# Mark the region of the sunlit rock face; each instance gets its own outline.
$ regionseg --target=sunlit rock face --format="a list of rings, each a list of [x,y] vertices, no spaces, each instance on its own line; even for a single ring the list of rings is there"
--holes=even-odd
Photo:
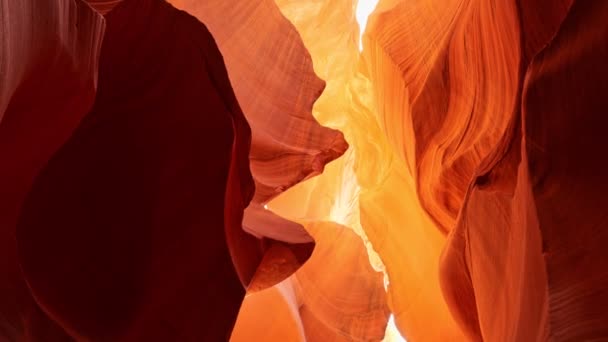
[[[388,180],[362,195],[362,219],[365,230],[376,231],[390,216],[387,237],[394,237],[395,246],[384,251],[397,325],[407,337],[413,340],[458,340],[466,338],[453,318],[440,288],[439,258],[445,245],[446,235],[453,228],[463,202],[465,193],[475,171],[501,138],[511,118],[517,98],[519,61],[519,35],[516,3],[510,2],[454,1],[403,1],[391,2],[381,1],[371,18],[364,39],[363,55],[366,71],[372,84],[376,107],[373,111],[379,132],[388,145],[384,153],[392,159]]]
[[[274,287],[248,295],[245,299],[231,341],[269,340],[274,341],[380,341],[384,335],[384,330],[389,311],[386,302],[386,297],[382,282],[382,274],[375,271],[369,263],[363,242],[350,228],[327,222],[306,223],[306,228],[315,239],[317,245],[313,254],[306,264],[287,280]]]
[[[311,114],[313,104],[323,91],[326,83],[313,72],[312,61],[297,32],[281,13],[275,3],[269,0],[247,1],[216,1],[170,0],[172,4],[191,13],[207,25],[213,34],[224,57],[234,89],[240,104],[252,127],[252,149],[250,157],[252,172],[256,181],[256,193],[253,201],[264,204],[293,185],[322,171],[325,164],[341,155],[347,147],[341,133],[318,124]],[[233,20],[225,20],[226,16]]]
[[[245,231],[258,237],[266,237],[271,245],[277,236],[285,236],[287,230],[292,238],[280,240],[303,245],[301,254],[310,254],[313,240],[301,225],[286,220],[262,208],[266,203],[297,183],[321,173],[325,165],[342,154],[348,146],[340,132],[320,125],[311,114],[312,106],[325,87],[325,82],[314,73],[310,56],[298,34],[273,1],[268,0],[248,1],[217,1],[169,0],[171,4],[195,16],[209,27],[223,55],[234,91],[252,130],[250,161],[252,175],[255,181],[255,193],[252,204],[245,212]],[[229,240],[241,278],[251,278],[263,256],[258,240],[246,235],[240,229],[235,232],[241,235]],[[256,277],[258,281],[265,279],[266,284],[257,284],[256,288],[271,286],[285,277],[268,275]],[[251,251],[246,257],[239,257],[243,250]],[[257,260],[251,260],[253,251],[257,251]],[[265,260],[270,263],[281,261]]]
[[[595,21],[604,9],[599,5],[573,6],[573,2],[459,1],[380,1],[367,26],[360,58],[356,48],[356,33],[351,1],[276,1],[285,15],[295,24],[311,54],[317,74],[327,82],[327,87],[313,109],[320,122],[342,130],[352,149],[321,176],[291,190],[269,204],[272,209],[291,218],[336,220],[356,230],[369,245],[370,262],[389,275],[388,301],[400,331],[411,340],[512,340],[583,339],[605,337],[601,322],[607,321],[600,290],[604,285],[606,257],[586,235],[605,240],[595,227],[601,226],[601,214],[574,215],[572,219],[589,220],[589,232],[577,237],[578,225],[555,217],[567,217],[559,198],[589,209],[584,203],[595,196],[562,185],[601,172],[603,159],[591,157],[592,153],[568,157],[556,151],[572,149],[565,144],[556,146],[552,157],[543,146],[569,135],[545,123],[557,112],[573,121],[559,119],[561,127],[577,127],[577,112],[584,109],[594,127],[601,126],[601,116],[593,114],[605,107],[598,94],[605,92],[606,80],[603,70],[592,76],[576,70],[605,54],[596,39],[606,39],[605,25]],[[606,146],[587,133],[583,144],[588,151]],[[590,25],[565,28],[567,14]],[[567,167],[565,160],[589,157],[579,168]],[[557,44],[547,62],[538,61],[552,44]],[[536,98],[534,108],[527,109],[531,84]],[[562,89],[560,77],[581,83]],[[553,101],[558,110],[542,103]],[[544,224],[540,224],[541,210],[545,212]],[[559,96],[561,101],[549,100],[549,96]],[[554,183],[546,183],[554,173]],[[531,131],[529,122],[537,122]],[[580,245],[570,246],[573,239]]]
[[[0,341],[312,341],[583,341],[608,339],[608,261],[606,219],[605,109],[608,105],[608,5],[605,1],[491,0],[211,0],[0,0]]]

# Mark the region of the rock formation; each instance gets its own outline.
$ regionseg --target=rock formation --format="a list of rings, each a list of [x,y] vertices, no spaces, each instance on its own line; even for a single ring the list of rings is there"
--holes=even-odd
[[[584,341],[608,339],[608,264],[606,214],[605,110],[608,106],[608,2],[569,0],[379,0],[366,25],[355,13],[364,0],[0,0],[0,341],[40,341],[394,341],[399,334],[409,341]]]

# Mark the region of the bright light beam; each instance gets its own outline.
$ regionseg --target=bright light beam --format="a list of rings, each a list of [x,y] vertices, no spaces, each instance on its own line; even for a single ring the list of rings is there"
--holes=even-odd
[[[385,333],[385,338],[384,336],[383,342],[407,342],[400,334],[397,328],[394,321],[394,317],[391,313],[389,319]]]
[[[356,12],[356,19],[359,25],[360,30],[359,43],[359,51],[363,50],[362,38],[365,31],[369,15],[373,12],[379,0],[359,0],[357,5]],[[384,336],[383,342],[406,342],[406,340],[402,337],[397,328],[394,321],[394,317],[391,313]],[[385,290],[389,282],[385,280]]]
[[[373,12],[379,0],[359,0],[357,5],[356,12],[356,19],[359,25],[360,30],[359,49],[361,52],[363,48],[362,42],[362,38],[365,31],[366,26],[369,15]]]

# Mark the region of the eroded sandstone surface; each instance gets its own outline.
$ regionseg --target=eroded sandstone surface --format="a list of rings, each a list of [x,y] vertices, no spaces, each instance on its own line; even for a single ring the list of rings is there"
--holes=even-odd
[[[358,16],[363,0],[0,0],[0,340],[14,341],[395,341],[583,341],[608,339],[608,268],[605,161],[608,96],[608,2],[575,0],[378,0],[365,25]]]

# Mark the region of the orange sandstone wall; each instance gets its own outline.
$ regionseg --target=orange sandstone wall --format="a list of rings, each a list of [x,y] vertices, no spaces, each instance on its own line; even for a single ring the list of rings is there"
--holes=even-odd
[[[357,341],[379,341],[394,335],[388,316],[408,341],[579,341],[608,339],[608,258],[606,225],[606,109],[608,105],[608,2],[571,0],[380,0],[363,33],[356,18],[357,0],[22,0],[0,0],[0,341],[110,340]]]

